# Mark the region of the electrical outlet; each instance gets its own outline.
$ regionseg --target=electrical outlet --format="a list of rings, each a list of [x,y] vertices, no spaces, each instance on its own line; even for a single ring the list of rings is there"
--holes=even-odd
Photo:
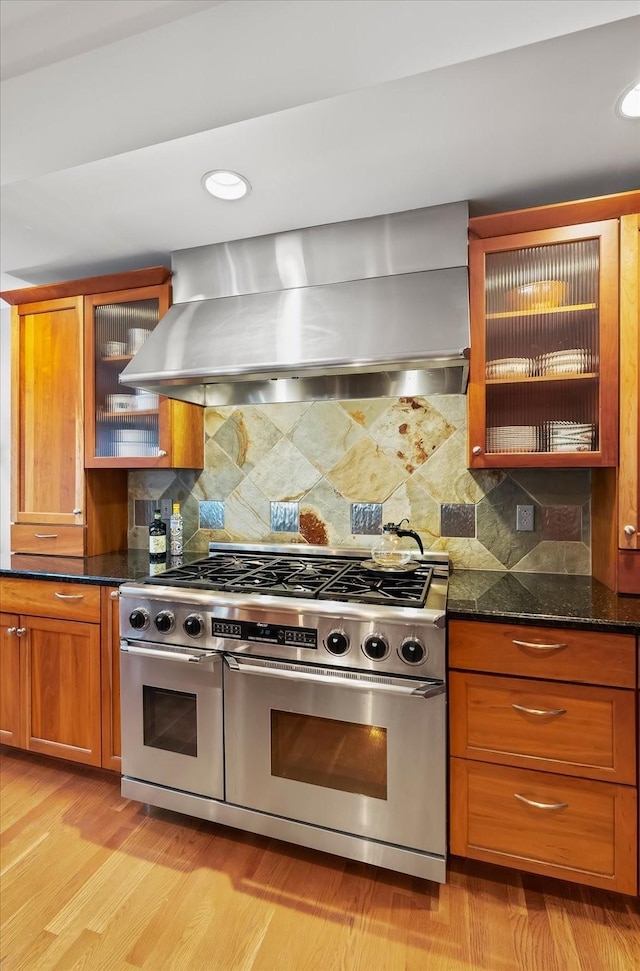
[[[162,520],[169,520],[171,516],[172,512],[172,499],[160,499],[158,507],[160,509],[161,515]]]
[[[533,531],[534,527],[534,509],[533,505],[522,505],[518,504],[516,510],[516,531]]]

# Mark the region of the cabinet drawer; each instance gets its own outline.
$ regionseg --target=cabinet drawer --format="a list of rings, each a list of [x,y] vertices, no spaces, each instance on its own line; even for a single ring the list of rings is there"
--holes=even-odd
[[[633,785],[636,780],[635,712],[635,693],[630,690],[586,686],[452,672],[450,678],[451,755]]]
[[[636,789],[627,786],[569,778],[557,775],[454,758],[451,762],[451,823],[450,846],[452,853],[631,894],[636,894],[637,880]]]
[[[57,555],[84,556],[85,552],[85,539],[86,531],[84,526],[46,524],[40,525],[12,524],[11,529],[11,547],[13,551],[18,552]]]
[[[21,578],[13,578],[4,576],[1,582],[3,610],[21,614],[99,623],[100,619],[100,586],[63,581],[33,580]]]
[[[548,627],[486,623],[473,621],[451,620],[449,624],[449,667],[501,674],[632,688],[636,682],[635,639],[632,635]]]

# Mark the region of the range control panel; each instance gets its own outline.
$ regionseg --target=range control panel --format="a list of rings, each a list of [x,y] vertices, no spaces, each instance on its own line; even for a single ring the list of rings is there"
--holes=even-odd
[[[249,605],[204,603],[182,592],[173,600],[148,596],[148,590],[122,587],[120,594],[120,636],[127,641],[212,651],[305,662],[343,668],[445,680],[446,629],[432,623],[418,610],[405,611],[401,618],[386,616],[370,608],[357,611],[355,616],[339,611],[301,609],[301,603],[287,608],[282,598],[276,606],[259,605],[255,600]]]

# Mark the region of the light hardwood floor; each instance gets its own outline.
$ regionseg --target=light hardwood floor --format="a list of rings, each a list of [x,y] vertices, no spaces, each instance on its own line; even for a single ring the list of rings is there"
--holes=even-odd
[[[640,967],[640,911],[638,900],[454,858],[447,884],[442,886],[147,807],[121,798],[117,776],[6,748],[2,750],[1,827],[1,908],[0,965],[4,971],[58,969],[151,969],[157,971],[419,971],[627,971]]]

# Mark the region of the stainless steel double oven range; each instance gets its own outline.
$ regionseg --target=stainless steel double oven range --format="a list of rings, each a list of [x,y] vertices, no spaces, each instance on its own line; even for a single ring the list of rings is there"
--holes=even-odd
[[[444,883],[446,872],[446,603],[449,564],[447,554],[423,555],[398,572],[380,571],[365,551],[293,545],[276,547],[212,544],[207,557],[120,588],[123,795],[142,802]]]

